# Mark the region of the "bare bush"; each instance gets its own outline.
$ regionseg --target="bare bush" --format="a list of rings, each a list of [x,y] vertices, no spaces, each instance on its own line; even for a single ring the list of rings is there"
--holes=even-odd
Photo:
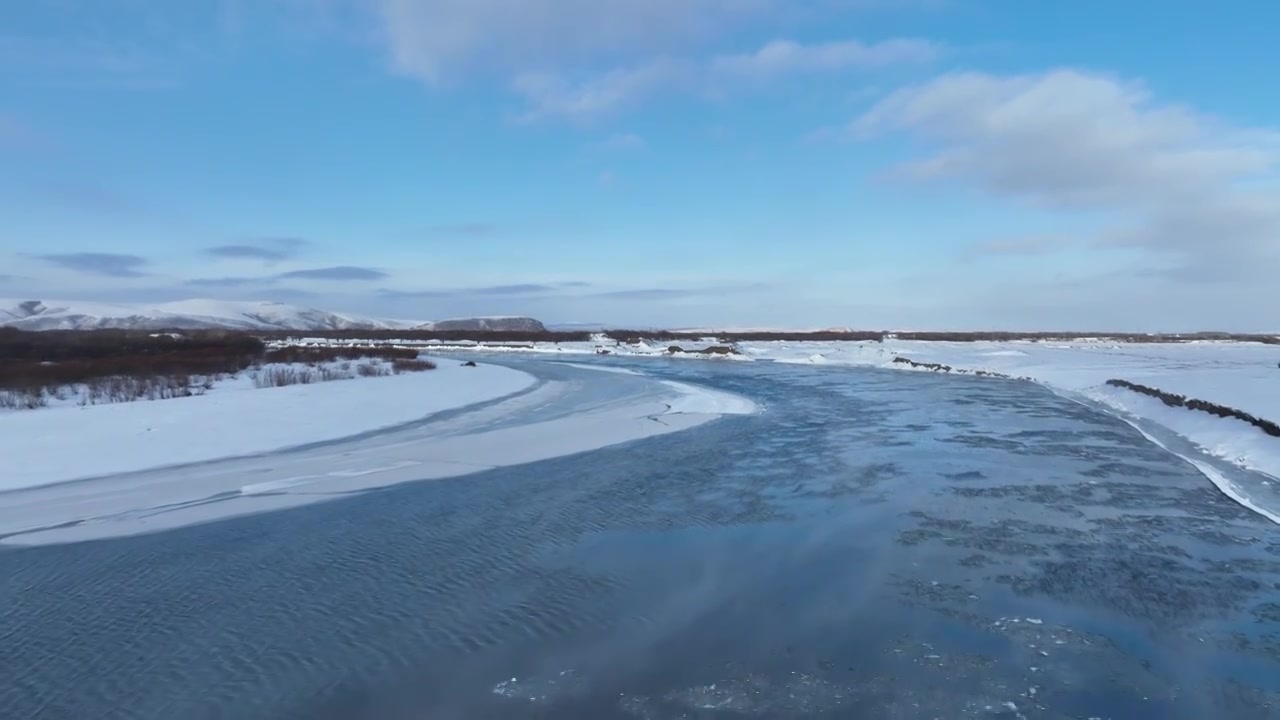
[[[317,383],[353,379],[356,375],[349,365],[324,365],[316,367],[293,365],[281,365],[260,368],[252,374],[255,387],[260,389],[312,384]]]
[[[382,363],[369,363],[358,366],[358,374],[362,377],[378,377],[391,375],[392,371],[390,367]],[[393,362],[409,362],[407,361],[399,360]]]
[[[0,391],[0,408],[17,410],[34,409],[48,406],[48,398],[42,390],[22,390],[18,391]]]
[[[394,360],[415,361],[418,350],[382,345],[313,348],[290,346],[268,351],[262,339],[248,333],[232,331],[187,331],[168,333],[117,330],[29,332],[0,327],[0,407],[21,409],[47,406],[51,400],[76,401],[84,405],[173,398],[204,394],[213,389],[216,382],[251,369],[254,386],[261,388],[303,384],[392,374]]]
[[[428,360],[418,359],[393,360],[393,368],[395,373],[398,374],[409,372],[418,372],[432,370],[436,369],[436,364]]]
[[[185,334],[162,334],[117,330],[27,332],[0,327],[0,388],[30,398],[44,398],[38,406],[47,405],[49,399],[68,400],[79,393],[81,404],[127,401],[133,399],[159,399],[193,395],[190,377],[196,374],[207,378],[237,373],[249,367],[266,349],[261,340],[242,333],[196,332]]]
[[[84,391],[80,401],[80,405],[92,405],[131,402],[141,400],[158,400],[192,396],[197,393],[192,389],[191,377],[183,375],[175,376],[154,376],[148,377],[116,376],[93,379],[84,384]]]
[[[591,331],[498,331],[466,330],[387,330],[351,329],[347,330],[310,330],[305,333],[307,337],[333,341],[364,342],[378,342],[389,343],[398,341],[421,342],[436,341],[443,342],[476,341],[489,343],[584,342],[591,340]],[[292,342],[297,340],[299,332],[282,330],[254,333],[268,341]]]
[[[253,376],[255,387],[260,389],[305,384],[309,384],[311,380],[311,373],[294,367],[280,366],[264,368],[255,372]]]
[[[1158,399],[1166,405],[1172,407],[1182,407],[1214,415],[1221,418],[1234,418],[1248,423],[1274,437],[1280,437],[1280,424],[1253,415],[1238,409],[1184,396],[1120,379],[1109,379],[1106,384],[1112,386],[1122,388]]]
[[[318,381],[323,382],[352,379],[356,376],[348,366],[347,370],[337,366],[323,366],[317,369]]]
[[[339,346],[307,347],[295,345],[289,345],[267,351],[262,360],[267,363],[295,363],[314,364],[337,361],[348,361],[366,359],[377,359],[390,361],[397,359],[411,359],[417,357],[419,351],[412,349],[387,346]]]

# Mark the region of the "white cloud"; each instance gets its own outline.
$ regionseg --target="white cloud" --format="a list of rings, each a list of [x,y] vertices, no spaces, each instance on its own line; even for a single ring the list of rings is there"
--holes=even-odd
[[[634,133],[615,133],[608,138],[602,143],[603,147],[620,150],[640,149],[645,148],[647,144],[644,138]]]
[[[775,40],[753,53],[719,56],[712,61],[711,68],[714,73],[752,78],[770,77],[795,72],[828,72],[856,68],[871,68],[902,63],[921,63],[934,59],[939,51],[936,45],[927,41],[915,39],[894,39],[870,45],[853,40],[805,45],[788,40]]]
[[[516,77],[514,88],[530,105],[525,120],[556,118],[577,122],[588,122],[625,109],[659,94],[682,93],[705,97],[720,97],[744,82],[774,80],[787,75],[864,69],[898,63],[916,63],[928,61],[936,52],[936,46],[923,40],[897,39],[871,45],[850,41],[805,45],[786,40],[770,42],[754,53],[719,55],[703,61],[662,58],[597,74],[575,83],[554,72],[526,73]]]
[[[687,90],[693,87],[697,73],[694,66],[680,61],[661,59],[630,68],[612,70],[579,83],[574,83],[555,73],[525,73],[516,77],[512,88],[527,101],[529,108],[523,119],[530,120],[557,118],[580,122],[585,122],[626,108],[656,94],[678,90]]]
[[[772,5],[776,0],[377,0],[394,66],[399,70],[435,86],[473,69],[491,69],[521,72],[533,68],[545,70],[570,62],[634,58],[639,54],[676,50],[693,40],[711,35]]]
[[[710,96],[721,95],[725,85],[804,72],[827,72],[926,61],[937,55],[938,47],[922,40],[896,39],[870,45],[851,40],[810,45],[778,39],[753,52],[706,57],[693,51],[705,41],[745,25],[797,14],[796,6],[783,0],[377,0],[375,7],[394,70],[437,88],[478,72],[510,79],[512,89],[529,103],[525,120],[553,118],[584,122],[625,109],[654,96],[673,92]],[[843,0],[805,9],[805,17],[820,8],[826,11],[860,3]]]
[[[974,180],[989,192],[1057,210],[1106,213],[1122,220],[1098,242],[1140,248],[1153,255],[1150,269],[1182,279],[1222,280],[1264,276],[1280,269],[1280,196],[1250,186],[1275,183],[1280,156],[1280,135],[1270,131],[1234,128],[1183,106],[1159,103],[1141,85],[1102,75],[1070,70],[1059,70],[1041,74],[1003,77],[976,73],[953,74],[891,94],[854,123],[853,132],[863,136],[892,131],[909,131],[937,148],[933,154],[899,169],[908,178]]]

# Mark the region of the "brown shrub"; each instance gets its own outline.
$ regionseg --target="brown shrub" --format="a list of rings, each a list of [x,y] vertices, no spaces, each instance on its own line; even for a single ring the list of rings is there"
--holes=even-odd
[[[263,363],[291,363],[314,364],[344,360],[376,359],[390,361],[401,359],[415,359],[418,355],[418,351],[410,348],[400,348],[388,346],[330,346],[310,347],[292,345],[268,350],[263,357]]]
[[[280,366],[265,368],[254,373],[254,383],[257,388],[265,388],[282,387],[301,384],[310,384],[312,380],[312,375],[310,371],[294,367]]]
[[[395,373],[418,372],[432,370],[436,369],[436,364],[432,361],[421,359],[403,359],[393,361],[392,366]]]
[[[457,330],[440,331],[426,330],[321,330],[302,333],[295,331],[277,331],[255,332],[256,336],[269,340],[288,342],[303,334],[307,337],[328,340],[344,340],[390,342],[401,341],[424,342],[432,341],[447,342],[473,341],[486,343],[583,342],[591,340],[591,331],[479,331]]]
[[[259,340],[248,335],[225,334],[159,334],[133,331],[49,332],[25,332],[0,327],[0,389],[35,395],[41,393],[56,395],[65,387],[98,383],[100,398],[138,393],[144,397],[156,394],[175,393],[189,385],[192,377],[209,378],[241,372],[252,365],[262,354],[265,345]],[[155,383],[126,388],[117,380],[117,390],[103,390],[109,378],[161,378]]]
[[[17,410],[26,409],[34,409],[47,406],[49,399],[42,390],[20,390],[18,391],[0,391],[0,408]]]

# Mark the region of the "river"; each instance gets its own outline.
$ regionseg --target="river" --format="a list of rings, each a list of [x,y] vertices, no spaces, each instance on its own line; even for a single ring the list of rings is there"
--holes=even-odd
[[[0,715],[9,720],[62,718],[388,720],[464,718],[1028,718],[1280,718],[1280,528],[1224,497],[1198,470],[1117,419],[1028,383],[877,370],[750,363],[610,359],[597,361],[745,395],[766,411],[611,448],[463,477],[403,484],[334,501],[141,536],[41,547],[0,549]],[[536,374],[544,360],[512,357],[508,363]]]

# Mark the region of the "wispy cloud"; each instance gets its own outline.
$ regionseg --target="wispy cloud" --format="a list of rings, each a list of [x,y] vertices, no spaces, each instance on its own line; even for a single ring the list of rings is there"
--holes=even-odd
[[[584,281],[562,281],[545,283],[524,283],[501,285],[410,290],[382,289],[378,294],[390,298],[423,298],[498,299],[519,298],[529,300],[547,300],[551,299],[570,300],[646,300],[655,301],[702,297],[710,297],[764,290],[772,286],[764,283],[712,284],[704,286],[623,288],[603,289],[596,283]]]
[[[621,150],[632,150],[645,148],[647,145],[646,141],[638,134],[627,132],[616,133],[608,137],[600,146],[610,149]]]
[[[288,280],[309,280],[351,282],[362,282],[386,279],[390,274],[378,269],[354,266],[335,266],[330,267],[302,269],[262,276],[231,276],[188,279],[184,284],[191,287],[230,288],[271,287]]]
[[[0,111],[0,149],[10,148],[19,149],[44,148],[52,145],[48,138],[41,132],[11,116]]]
[[[1011,256],[1038,256],[1058,252],[1073,245],[1071,239],[1060,235],[1030,235],[1021,237],[1005,238],[986,241],[967,247],[961,254],[961,260],[975,260],[988,257]]]
[[[142,270],[147,264],[147,259],[135,255],[123,254],[82,252],[82,253],[48,254],[34,255],[35,258],[69,270],[87,274],[118,278],[133,278],[145,276]]]
[[[474,237],[482,237],[497,234],[498,228],[495,224],[475,222],[473,223],[443,224],[431,226],[428,230],[435,234]]]
[[[377,6],[394,69],[437,87],[472,71],[504,72],[533,66],[547,68],[581,62],[595,62],[644,54],[668,52],[719,32],[779,4],[782,0],[378,0]]]
[[[894,39],[878,43],[868,44],[853,40],[819,43],[807,45],[788,40],[776,40],[751,53],[718,56],[710,62],[711,71],[718,75],[760,79],[795,73],[834,72],[851,69],[866,69],[897,64],[926,63],[936,58],[942,49],[935,43],[919,39]]]
[[[208,248],[204,252],[210,256],[229,259],[250,259],[271,262],[285,260],[298,256],[309,243],[304,239],[292,237],[273,237],[259,239],[248,243],[221,245]]]
[[[847,40],[807,45],[781,38],[751,52],[709,56],[696,49],[743,26],[768,27],[781,17],[819,23],[823,12],[798,11],[794,0],[376,0],[374,5],[393,70],[435,88],[451,85],[475,73],[509,79],[513,91],[529,103],[522,120],[561,119],[584,122],[630,107],[658,94],[691,93],[698,96],[723,94],[732,84],[781,77],[794,73],[870,69],[896,63],[919,63],[935,57],[939,47],[923,40],[895,39],[873,44]],[[826,10],[872,9],[880,0],[826,2]]]
[[[41,182],[34,187],[40,194],[68,209],[93,215],[118,216],[141,216],[147,213],[146,209],[132,199],[117,191],[105,186],[79,180],[73,181]]]
[[[531,297],[552,295],[589,288],[592,284],[585,281],[565,281],[552,283],[524,283],[471,287],[407,290],[383,289],[378,294],[388,297],[416,298],[437,298],[460,297],[482,298],[487,297]]]
[[[641,301],[641,300],[654,301],[675,300],[704,297],[713,297],[733,294],[762,291],[771,288],[767,283],[744,283],[701,286],[673,287],[656,287],[621,289],[605,291],[590,294],[590,297],[605,299]]]
[[[176,68],[191,56],[191,46],[173,42],[162,48],[152,44],[70,34],[57,31],[58,17],[51,13],[46,19],[55,32],[38,36],[0,35],[0,77],[19,86],[64,89],[105,86],[133,90],[160,90],[176,86],[179,75]],[[63,3],[46,3],[45,6],[57,6]]]
[[[660,57],[575,80],[561,73],[546,71],[516,75],[513,90],[525,99],[529,107],[522,120],[559,119],[583,123],[627,109],[660,94],[676,93],[704,97],[721,97],[744,86],[775,81],[787,76],[871,69],[896,64],[921,64],[933,59],[941,49],[935,44],[921,39],[895,39],[872,44],[851,40],[807,45],[787,40],[776,40],[751,53],[718,55],[704,60]]]
[[[296,279],[346,281],[369,281],[385,279],[390,275],[383,271],[371,268],[352,266],[336,266],[330,267],[290,271],[274,276],[280,279]]]
[[[594,294],[595,298],[602,298],[626,300],[665,300],[692,297],[703,293],[693,290],[669,288],[637,288],[603,292]]]
[[[267,286],[276,282],[276,278],[270,277],[261,278],[253,277],[221,277],[219,278],[196,278],[185,281],[184,285],[192,287],[225,288],[237,288]]]

